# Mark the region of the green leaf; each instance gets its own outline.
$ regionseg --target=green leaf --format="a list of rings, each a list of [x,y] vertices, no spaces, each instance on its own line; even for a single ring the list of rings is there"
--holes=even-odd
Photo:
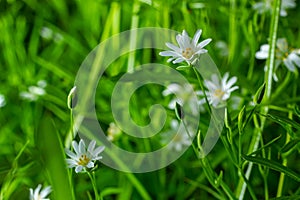
[[[300,141],[300,139],[294,139],[296,140],[291,140],[291,141],[284,145],[280,151],[281,153],[285,153],[289,151],[293,148],[297,146]]]
[[[300,109],[298,105],[296,105],[295,108],[295,113],[299,118],[300,116]]]
[[[175,70],[179,70],[182,71],[187,69],[188,68],[192,68],[189,66],[179,66],[175,68],[177,69]]]
[[[245,107],[244,105],[242,109],[239,113],[238,118],[238,125],[239,133],[241,134],[243,130],[244,126],[245,123],[244,123],[246,119]]]
[[[285,128],[287,127],[285,127],[287,124],[290,125],[298,130],[300,130],[300,124],[290,119],[283,117],[273,115],[269,114],[268,115],[264,115],[260,113],[260,115],[261,115],[268,118],[269,119],[275,122],[276,122],[281,125]]]
[[[255,95],[254,98],[254,103],[256,104],[260,104],[263,98],[265,93],[266,83],[264,83],[258,90]]]
[[[256,157],[243,155],[243,158],[248,161],[252,162],[256,164],[265,166],[277,171],[281,172],[292,178],[297,181],[300,182],[300,174],[298,174],[287,167],[282,165],[283,164],[278,163],[274,161],[259,157]]]

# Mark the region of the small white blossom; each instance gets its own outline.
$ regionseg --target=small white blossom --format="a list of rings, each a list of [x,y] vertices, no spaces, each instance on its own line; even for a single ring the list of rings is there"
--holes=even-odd
[[[0,108],[5,106],[6,104],[5,96],[1,94],[0,95]]]
[[[41,191],[42,186],[40,183],[35,190],[34,190],[30,188],[30,200],[49,200],[49,198],[45,198],[51,193],[52,189],[51,191],[51,186],[48,186],[42,190]]]
[[[237,81],[237,77],[233,77],[228,80],[229,76],[229,72],[225,73],[221,81],[216,74],[214,74],[211,76],[211,80],[206,80],[204,81],[206,88],[207,86],[208,91],[206,92],[209,103],[214,107],[218,107],[221,104],[225,103],[228,98],[229,100],[229,98],[231,94],[234,90],[238,89],[238,86],[233,86],[236,82]]]
[[[174,150],[178,152],[182,150],[185,146],[187,146],[191,145],[192,141],[188,134],[189,134],[191,134],[190,136],[193,137],[194,135],[190,130],[189,133],[188,133],[182,125],[181,127],[177,120],[172,120],[170,124],[171,131],[164,133],[162,141],[163,145],[164,144],[169,141],[168,146],[169,150]],[[171,141],[169,140],[171,139]],[[171,138],[170,137],[171,135]]]
[[[199,43],[198,42],[202,32],[202,30],[197,30],[192,40],[184,29],[182,33],[183,34],[178,34],[176,37],[177,42],[179,46],[180,47],[173,45],[175,44],[167,43],[166,42],[166,46],[171,49],[171,50],[160,52],[159,55],[164,56],[170,56],[172,57],[168,59],[168,63],[169,62],[173,61],[174,64],[179,63],[185,61],[189,64],[194,64],[197,59],[198,59],[199,55],[207,52],[207,50],[203,48],[212,41],[210,40],[212,39],[207,39]]]
[[[113,122],[112,121],[109,125],[109,127],[107,131],[108,132],[108,136],[107,137],[109,141],[113,141],[117,139],[122,133],[121,129]]]
[[[175,109],[176,103],[177,102],[181,105],[188,104],[191,112],[195,115],[198,114],[198,110],[203,111],[205,111],[205,108],[203,106],[203,101],[198,101],[197,98],[192,98],[196,96],[193,96],[194,92],[197,96],[198,95],[200,91],[194,91],[192,86],[188,84],[186,84],[180,85],[176,83],[171,83],[173,84],[168,85],[166,89],[162,92],[163,96],[167,96],[173,94],[175,94],[175,96],[170,102],[167,106],[171,109]],[[199,107],[194,107],[197,106]]]
[[[105,146],[97,147],[95,150],[96,141],[92,140],[89,144],[88,148],[86,150],[85,142],[81,139],[79,143],[79,144],[75,141],[72,142],[73,150],[74,148],[75,153],[74,153],[68,149],[65,149],[66,154],[71,158],[66,159],[69,168],[71,168],[75,167],[75,172],[78,173],[82,171],[83,169],[86,170],[86,168],[93,168],[94,166],[94,162],[103,158],[99,154],[104,150]]]
[[[276,41],[275,68],[273,77],[275,81],[279,81],[275,73],[276,70],[281,63],[282,63],[286,66],[289,71],[295,72],[296,68],[296,67],[300,67],[300,49],[290,49],[287,42],[285,38],[280,38]],[[258,52],[256,52],[255,57],[258,59],[266,59],[268,58],[269,46],[268,44],[263,44]]]
[[[259,14],[266,13],[266,12],[271,13],[273,8],[273,4],[274,0],[265,0],[254,4],[253,7],[253,9],[257,11]],[[282,0],[281,5],[280,12],[280,16],[285,17],[287,16],[287,9],[295,8],[296,7],[296,3],[295,0]]]
[[[33,85],[28,87],[28,91],[24,91],[20,92],[20,96],[23,100],[24,99],[31,101],[35,101],[41,96],[45,95],[46,93],[44,88],[48,85],[47,84],[45,80],[40,80],[39,82],[38,80],[37,86],[35,86]]]
[[[46,40],[52,40],[56,43],[61,43],[59,42],[63,41],[64,37],[59,33],[58,32],[54,32],[51,28],[47,27],[42,27],[42,30],[41,28],[40,33],[41,37],[45,39]]]

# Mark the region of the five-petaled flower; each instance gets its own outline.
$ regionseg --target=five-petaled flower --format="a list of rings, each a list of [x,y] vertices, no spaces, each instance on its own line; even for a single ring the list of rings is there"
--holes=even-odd
[[[296,68],[296,66],[300,67],[300,49],[290,49],[287,42],[285,38],[279,38],[276,43],[276,48],[275,59],[276,57],[275,64],[275,68],[273,77],[275,81],[278,81],[278,79],[275,73],[275,72],[280,64],[282,63],[286,66],[289,71],[295,72]],[[269,46],[268,44],[263,44],[258,52],[256,52],[255,57],[258,59],[266,59],[268,58]]]
[[[30,190],[30,200],[50,200],[47,198],[46,197],[51,193],[52,189],[51,191],[51,186],[48,186],[42,190],[41,191],[42,186],[40,183],[34,191],[31,187]]]
[[[75,167],[75,172],[77,173],[82,171],[83,169],[86,170],[86,168],[93,168],[94,166],[94,162],[103,158],[102,157],[98,155],[103,151],[105,147],[104,146],[98,147],[95,150],[96,141],[94,140],[91,141],[87,149],[86,148],[84,141],[81,139],[79,143],[79,144],[75,141],[72,142],[73,150],[74,148],[75,153],[74,153],[67,149],[65,149],[66,154],[71,158],[67,159],[66,160],[69,168],[71,168]]]
[[[198,41],[201,35],[202,31],[203,30],[197,30],[192,40],[184,29],[182,33],[183,34],[178,34],[176,37],[177,42],[179,46],[180,47],[173,45],[175,44],[167,43],[166,42],[166,46],[170,48],[171,50],[160,52],[159,55],[164,56],[170,56],[172,57],[168,59],[168,63],[169,62],[173,61],[174,64],[179,63],[185,61],[190,65],[191,64],[193,65],[197,60],[200,54],[206,53],[208,51],[207,50],[203,48],[208,44],[209,44],[211,40],[210,38],[203,41],[198,44]]]
[[[238,86],[233,86],[236,82],[237,81],[237,77],[233,77],[228,80],[229,76],[229,72],[225,73],[222,79],[220,80],[218,76],[215,74],[214,73],[211,77],[211,80],[206,80],[204,81],[206,88],[207,86],[208,91],[206,92],[209,103],[214,107],[217,107],[226,101],[230,97],[231,93],[232,92],[237,89],[238,89]]]

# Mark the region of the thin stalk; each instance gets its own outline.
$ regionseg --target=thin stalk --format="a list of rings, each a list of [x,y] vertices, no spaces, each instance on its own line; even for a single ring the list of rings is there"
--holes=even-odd
[[[212,113],[211,108],[206,94],[203,83],[202,82],[198,72],[195,67],[192,67],[194,71],[194,73],[195,73],[199,84],[202,91],[207,105],[209,109],[209,111],[208,109],[210,116]]]
[[[285,173],[282,173],[281,171],[278,184],[277,195],[275,196],[279,197],[282,196],[282,192],[285,178]],[[290,141],[290,137],[289,133],[286,133],[287,137],[286,135],[286,140],[285,144],[286,144]],[[283,166],[287,166],[287,159],[288,158],[284,157],[282,163]],[[293,113],[291,110],[288,114],[288,118],[291,119],[292,119],[293,115]]]
[[[87,172],[88,175],[92,183],[93,188],[95,197],[96,200],[100,200],[100,199],[102,200],[102,198],[100,198],[98,191],[97,190],[97,186],[95,180],[94,171],[93,173],[92,171],[93,175],[89,172]]]
[[[274,11],[272,17],[272,21],[271,25],[269,38],[271,39],[270,41],[269,58],[267,62],[267,70],[265,73],[266,90],[265,95],[265,101],[267,102],[270,100],[272,92],[272,85],[273,75],[275,63],[275,51],[277,36],[280,8],[281,4],[281,0],[275,0]],[[260,138],[264,128],[266,118],[261,118],[261,124],[259,129],[255,129],[254,136],[251,142],[250,141],[250,146],[248,152],[252,152],[257,150],[259,145]],[[244,181],[242,177],[240,177],[238,186],[236,192],[236,193],[239,197],[240,200],[242,200],[244,197],[247,185]],[[253,163],[250,162],[246,171],[246,177],[248,180],[251,174]],[[263,107],[261,111],[263,114],[267,114],[269,109],[267,105],[266,107]]]

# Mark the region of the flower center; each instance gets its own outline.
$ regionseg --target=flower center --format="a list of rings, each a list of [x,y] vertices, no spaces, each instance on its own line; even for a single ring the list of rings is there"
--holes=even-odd
[[[91,159],[90,158],[89,159],[87,155],[83,154],[84,155],[81,155],[78,162],[77,163],[78,165],[85,166],[88,164]]]
[[[224,91],[220,89],[217,89],[215,90],[213,95],[218,98],[220,98],[226,93]]]
[[[189,47],[184,50],[182,50],[182,55],[184,58],[189,59],[193,56],[194,52],[193,52],[192,48]]]

